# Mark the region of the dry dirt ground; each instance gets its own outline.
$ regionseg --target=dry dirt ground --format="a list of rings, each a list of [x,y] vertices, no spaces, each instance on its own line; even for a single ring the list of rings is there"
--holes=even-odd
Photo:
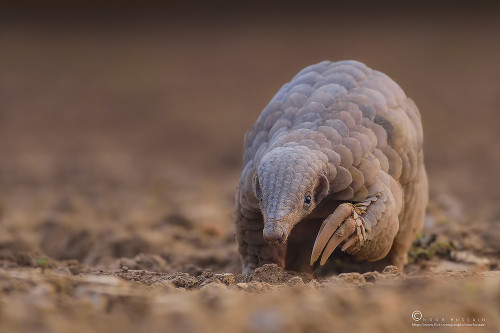
[[[318,13],[278,17],[279,13],[264,15],[221,16],[146,22],[138,24],[80,22],[63,26],[12,22],[3,25],[0,37],[0,307],[0,332],[206,332],[252,332],[411,331],[414,324],[446,325],[441,331],[470,330],[486,332],[500,331],[500,204],[499,88],[500,20],[491,13],[475,15],[360,16],[345,18]],[[383,272],[353,273],[316,277],[281,271],[275,266],[265,266],[249,276],[242,276],[232,227],[233,199],[241,166],[243,134],[275,92],[302,67],[323,60],[358,59],[392,76],[416,102],[423,115],[431,196],[425,227],[410,252],[410,263],[402,274],[389,267]],[[412,320],[413,311],[421,311],[422,320]]]

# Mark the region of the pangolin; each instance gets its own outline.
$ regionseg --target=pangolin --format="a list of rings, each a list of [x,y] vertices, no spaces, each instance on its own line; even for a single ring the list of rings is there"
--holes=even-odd
[[[355,260],[384,262],[401,267],[407,262],[407,253],[415,236],[422,227],[428,198],[428,185],[423,152],[423,135],[420,113],[415,104],[391,78],[357,61],[348,60],[336,62],[325,61],[306,67],[281,88],[264,109],[253,126],[245,135],[244,144],[243,169],[236,194],[236,237],[244,274],[266,263],[274,263],[286,269],[311,272],[325,263],[337,247]]]

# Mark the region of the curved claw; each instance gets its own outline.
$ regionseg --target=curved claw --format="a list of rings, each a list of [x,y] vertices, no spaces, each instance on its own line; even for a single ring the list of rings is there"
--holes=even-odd
[[[353,245],[358,241],[358,236],[356,235],[352,235],[344,244],[341,249],[343,252]]]
[[[338,206],[336,210],[325,220],[321,226],[313,248],[310,264],[312,265],[319,257],[322,251],[328,242],[337,229],[345,219],[351,215],[354,210],[353,204],[345,203]]]
[[[342,225],[338,229],[331,238],[326,247],[321,258],[320,265],[323,266],[331,254],[340,243],[347,240],[351,235],[355,234],[356,228],[356,221],[352,217],[348,217]]]

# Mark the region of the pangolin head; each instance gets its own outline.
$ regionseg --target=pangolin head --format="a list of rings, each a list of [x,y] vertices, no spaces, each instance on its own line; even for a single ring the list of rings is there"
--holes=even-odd
[[[325,173],[326,166],[323,160],[312,150],[304,146],[295,146],[293,147],[277,147],[265,154],[258,165],[253,184],[255,195],[259,200],[260,209],[264,218],[264,224],[263,237],[269,245],[277,245],[285,243],[293,227],[312,211],[329,192],[329,183]]]

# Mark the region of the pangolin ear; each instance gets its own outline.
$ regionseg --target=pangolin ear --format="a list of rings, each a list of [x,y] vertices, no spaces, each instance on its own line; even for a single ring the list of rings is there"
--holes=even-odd
[[[317,203],[321,202],[328,194],[329,192],[329,182],[326,176],[322,174],[321,174],[318,180],[318,182],[314,191],[315,201]]]
[[[257,173],[256,173],[253,178],[253,180],[252,185],[255,196],[260,200],[261,200],[262,196],[261,188],[260,185]]]

